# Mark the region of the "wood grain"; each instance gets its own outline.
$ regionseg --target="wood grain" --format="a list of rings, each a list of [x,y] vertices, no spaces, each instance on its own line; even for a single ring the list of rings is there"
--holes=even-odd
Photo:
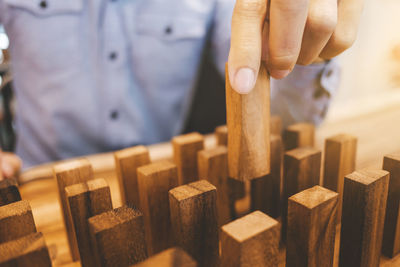
[[[148,252],[148,256],[162,251],[174,245],[170,220],[169,201],[168,191],[178,185],[178,177],[176,165],[167,160],[162,161],[143,166],[137,169],[140,197],[142,210],[144,217],[144,222]]]
[[[356,171],[346,176],[344,182],[342,219],[341,224],[341,233],[339,263],[339,267],[379,266],[386,206],[389,180],[389,172],[381,170],[364,170],[360,171]]]
[[[90,229],[92,244],[95,252],[94,256],[96,259],[96,266],[108,267],[121,266],[128,266],[144,260],[147,258],[146,242],[145,239],[143,217],[142,213],[137,209],[133,207],[122,206],[122,207],[95,216],[88,219]]]
[[[79,252],[75,232],[75,230],[73,226],[71,214],[69,213],[67,200],[65,194],[65,187],[73,184],[85,182],[93,178],[93,170],[88,160],[86,159],[78,159],[56,164],[53,168],[53,175],[57,182],[59,195],[59,199],[68,239],[69,247],[71,252],[71,256],[74,261],[79,260]]]
[[[386,209],[383,238],[382,248],[382,252],[385,256],[389,257],[393,257],[400,253],[400,153],[397,152],[389,155],[385,156],[383,162],[383,169],[390,172],[389,186],[388,191],[388,195]]]
[[[140,208],[140,200],[138,187],[137,168],[150,163],[150,158],[148,149],[144,146],[136,146],[134,147],[128,148],[115,152],[114,155],[116,170],[117,177],[121,194],[121,203],[131,205]]]
[[[269,77],[265,66],[262,62],[255,86],[251,92],[247,94],[239,94],[232,88],[229,81],[228,72],[226,70],[226,98],[228,137],[228,169],[229,177],[243,181],[262,177],[266,175],[270,172],[270,143],[269,139],[270,129],[270,86]],[[229,135],[229,132],[234,134]]]
[[[174,247],[166,250],[155,255],[142,262],[137,264],[131,267],[196,267],[198,266],[195,260],[183,250],[178,247]]]
[[[290,197],[288,203],[287,245],[286,250],[286,267],[321,267],[319,266],[329,267],[333,267],[336,227],[336,220],[338,200],[338,193],[319,186],[314,186]]]
[[[270,134],[273,135],[282,135],[282,122],[281,117],[280,117],[276,115],[271,115],[270,120]]]
[[[15,178],[10,178],[12,179],[7,179],[0,181],[0,206],[6,205],[21,200],[20,192],[19,191],[17,182]]]
[[[33,217],[31,208],[28,201],[21,200],[21,201],[16,202],[6,205],[0,207],[0,243],[7,242],[36,232],[36,228]]]
[[[357,138],[353,136],[346,134],[339,134],[325,139],[325,156],[324,163],[323,186],[329,189],[339,193],[338,206],[338,210],[337,223],[340,223],[341,219],[342,211],[343,185],[345,175],[352,173],[355,169],[357,146]]]
[[[281,196],[282,169],[283,155],[283,145],[281,136],[277,135],[271,135],[270,141],[271,153],[270,157],[271,159],[271,172],[267,176],[260,178],[251,180],[251,210],[259,210],[265,213],[274,218],[278,218],[280,216]]]
[[[171,221],[176,245],[182,248],[192,256],[199,264],[199,266],[210,267],[218,266],[219,251],[218,236],[218,231],[217,210],[216,203],[217,195],[215,186],[205,180],[201,180],[196,182],[181,186],[170,190],[169,195],[171,217]]]
[[[51,267],[52,265],[48,250],[46,246],[44,238],[42,233],[32,233],[32,234],[4,243],[0,244],[0,267],[21,267],[25,266],[34,267]]]
[[[198,163],[199,179],[203,179],[208,181],[212,184],[217,188],[217,203],[218,217],[219,227],[227,223],[231,220],[231,216],[229,196],[228,181],[227,182],[228,177],[227,148],[224,146],[218,146],[212,149],[199,151],[198,154]]]
[[[221,236],[221,267],[265,267],[278,266],[279,244],[279,223],[275,220],[267,215],[259,211],[255,211],[222,227]]]
[[[314,146],[315,132],[315,127],[313,124],[304,122],[302,123],[298,123],[288,126],[285,130],[283,135],[284,139],[285,150],[292,150],[296,148],[307,147],[312,147]]]
[[[104,179],[101,178],[88,181],[84,183],[77,184],[66,187],[65,190],[66,196],[76,235],[77,242],[80,255],[80,259],[82,267],[95,267],[96,265],[93,255],[93,249],[90,240],[90,234],[88,222],[87,220],[91,217],[107,211],[112,210],[111,196],[109,187]]]
[[[227,146],[228,142],[228,129],[226,125],[222,125],[215,128],[215,134],[217,142],[217,145],[222,146]]]
[[[196,132],[177,136],[172,139],[174,161],[178,169],[178,173],[179,185],[183,185],[198,180],[197,157],[197,152],[204,149],[204,137],[200,134]]]

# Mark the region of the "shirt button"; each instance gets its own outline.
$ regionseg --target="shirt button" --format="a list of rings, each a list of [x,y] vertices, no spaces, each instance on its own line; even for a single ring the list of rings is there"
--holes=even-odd
[[[47,8],[48,5],[46,1],[44,0],[42,0],[42,2],[41,0],[39,4],[40,8],[44,9]]]
[[[171,26],[167,26],[165,29],[165,34],[169,35],[170,34],[172,33],[172,27]]]
[[[111,110],[110,117],[113,121],[114,120],[118,119],[119,115],[119,112],[117,110],[113,110],[112,112]]]
[[[115,52],[111,52],[109,55],[109,59],[113,61],[116,59],[117,59],[118,54]]]

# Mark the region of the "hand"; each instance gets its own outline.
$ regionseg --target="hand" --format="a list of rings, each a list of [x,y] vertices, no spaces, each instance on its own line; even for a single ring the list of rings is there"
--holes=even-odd
[[[273,78],[282,79],[290,73],[296,64],[308,65],[321,58],[326,60],[335,57],[350,47],[355,40],[360,17],[363,5],[363,0],[237,0],[233,14],[232,23],[231,46],[228,63],[230,82],[233,88],[240,93],[248,93],[254,87],[261,60],[265,60],[270,74]]]
[[[0,177],[0,181],[6,178],[9,178],[16,177],[20,171],[22,163],[21,159],[13,153],[5,152],[0,151],[0,164],[1,168]]]

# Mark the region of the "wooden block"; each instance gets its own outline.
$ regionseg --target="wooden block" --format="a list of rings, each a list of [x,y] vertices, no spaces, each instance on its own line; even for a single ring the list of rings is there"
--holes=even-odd
[[[218,217],[219,227],[227,223],[231,220],[231,216],[229,196],[229,192],[227,178],[228,173],[227,158],[227,148],[224,146],[219,146],[213,149],[198,151],[198,161],[199,179],[203,179],[208,181],[212,184],[217,188],[217,203]]]
[[[147,258],[146,244],[144,230],[143,215],[139,210],[134,207],[123,206],[121,207],[95,216],[88,219],[91,235],[92,245],[95,251],[94,256],[96,260],[96,266],[108,267],[121,266],[128,266],[144,260]]]
[[[220,146],[227,146],[227,139],[228,129],[226,125],[224,125],[216,127],[215,131],[215,135],[217,140],[217,145]]]
[[[79,260],[79,252],[74,228],[73,226],[71,214],[69,213],[67,200],[65,194],[65,187],[75,184],[85,182],[93,178],[94,174],[90,162],[86,159],[80,159],[76,160],[73,160],[58,164],[53,167],[53,174],[57,182],[60,203],[66,229],[68,241],[72,259],[75,261]]]
[[[313,124],[309,123],[299,123],[291,125],[285,130],[284,135],[284,142],[285,150],[291,150],[296,148],[307,147],[313,147],[314,145],[315,126]]]
[[[42,233],[34,233],[29,235],[28,235],[21,238],[4,243],[0,244],[0,267],[16,267],[20,266],[39,267],[51,267],[52,265],[50,257]]]
[[[229,177],[243,181],[262,177],[266,175],[270,172],[270,143],[269,139],[270,129],[270,88],[269,77],[265,66],[262,62],[255,86],[249,94],[239,94],[232,88],[229,82],[228,71],[226,71],[226,95],[227,121],[228,133],[234,133],[228,137],[228,169]]]
[[[265,267],[278,266],[279,244],[279,223],[275,220],[267,215],[259,211],[256,211],[252,213],[223,226],[221,233],[221,267],[243,267],[247,266],[256,267]]]
[[[382,248],[382,252],[385,256],[389,257],[393,257],[397,255],[400,251],[400,153],[396,153],[389,155],[385,156],[383,162],[383,169],[390,172],[388,194],[384,227]]]
[[[282,241],[285,241],[286,237],[286,230],[288,198],[295,194],[319,184],[320,179],[321,157],[321,151],[310,147],[302,147],[304,148],[299,148],[285,152],[284,157],[284,168],[283,191],[282,220]]]
[[[202,135],[195,132],[174,137],[172,140],[173,147],[174,161],[177,166],[178,170],[179,185],[186,184],[198,180],[197,159],[197,152],[204,149],[204,139]]]
[[[277,135],[281,136],[282,132],[282,121],[280,117],[276,115],[272,115],[270,118],[270,126],[271,124],[270,133],[272,135]]]
[[[274,218],[278,218],[280,216],[281,194],[282,169],[283,153],[283,146],[282,139],[280,135],[271,135],[271,140],[270,138],[271,146],[271,172],[267,176],[257,179],[251,180],[251,210],[259,210],[265,213]]]
[[[329,138],[325,140],[325,154],[324,165],[323,186],[329,189],[339,193],[337,223],[340,223],[341,219],[342,207],[343,185],[345,175],[352,173],[355,169],[356,158],[357,142],[357,138],[350,135],[344,134],[340,134]]]
[[[117,177],[119,185],[121,197],[121,203],[126,204],[140,208],[140,198],[138,188],[137,168],[150,163],[150,158],[148,150],[145,146],[137,146],[121,150],[114,153],[116,168]]]
[[[107,211],[112,210],[111,196],[109,187],[104,179],[97,179],[69,186],[65,188],[66,197],[69,205],[69,210],[71,214],[76,236],[80,256],[81,264],[84,267],[96,266],[95,260],[93,256],[93,249],[91,245],[89,227],[87,219],[91,217]]]
[[[204,180],[201,180],[196,182],[178,187],[170,190],[169,195],[171,217],[171,221],[176,245],[182,248],[192,256],[199,264],[199,266],[210,267],[218,266],[219,249],[218,238],[218,227],[216,201],[216,188],[210,183]]]
[[[169,190],[179,185],[178,184],[177,166],[169,161],[161,161],[159,162],[143,166],[138,169],[138,180],[142,211],[144,216],[144,221],[148,252],[148,255],[152,255],[170,247],[173,245],[173,238],[170,220],[169,203],[169,198],[168,194]]]
[[[379,170],[365,170],[354,172],[346,176],[344,182],[343,203],[341,233],[339,263],[339,267],[346,267],[350,266],[354,267],[363,266],[379,266],[386,206],[387,192],[388,194],[389,174],[387,171]]]
[[[6,205],[15,202],[22,200],[18,189],[18,185],[16,179],[14,178],[10,178],[12,179],[7,179],[0,181],[0,206]]]
[[[229,198],[230,214],[231,218],[237,218],[236,203],[237,201],[246,197],[246,182],[231,178],[228,177],[227,181],[228,187],[229,192],[228,193]]]
[[[318,267],[322,266],[331,267],[333,266],[336,229],[336,219],[338,199],[338,193],[319,186],[315,186],[299,193],[289,198],[288,205],[287,245],[286,250],[286,267],[294,266],[299,267]]]
[[[28,201],[22,201],[24,200],[16,202],[6,205],[0,207],[0,243],[7,242],[36,232],[36,229],[33,217],[31,208]]]
[[[131,267],[196,267],[198,266],[195,260],[183,250],[178,247],[174,247],[166,250],[155,255],[142,262],[137,264]]]

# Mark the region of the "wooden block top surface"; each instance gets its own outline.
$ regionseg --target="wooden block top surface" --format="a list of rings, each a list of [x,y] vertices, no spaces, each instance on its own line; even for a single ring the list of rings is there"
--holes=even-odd
[[[20,200],[22,201],[19,201],[12,203],[0,207],[0,220],[1,220],[8,217],[21,215],[27,213],[25,212],[31,211],[31,208],[28,201]]]
[[[178,136],[175,136],[172,140],[173,143],[179,145],[183,145],[195,143],[204,141],[204,137],[199,133],[195,132],[191,133],[190,133]]]
[[[222,230],[238,241],[238,242],[242,242],[251,238],[258,234],[278,225],[277,221],[271,217],[259,211],[254,212],[249,214],[245,216],[227,224],[222,226]]]
[[[391,154],[385,155],[385,159],[386,158],[396,161],[400,161],[400,152],[396,152]]]
[[[176,165],[170,161],[166,160],[162,160],[162,161],[155,162],[138,168],[137,171],[141,173],[146,176],[152,175],[152,174],[164,171],[167,171],[171,169],[176,168]]]
[[[127,148],[114,152],[115,157],[120,159],[125,158],[131,157],[137,155],[148,153],[148,149],[144,146],[142,145],[138,145],[140,146],[136,146],[128,148]]]
[[[361,171],[356,171],[346,176],[347,179],[352,180],[361,184],[367,185],[371,184],[375,182],[380,178],[389,174],[389,172],[382,170],[359,170]]]
[[[68,197],[79,195],[85,192],[99,189],[103,188],[108,187],[108,185],[104,178],[97,178],[99,179],[88,180],[88,181],[84,183],[80,183],[65,187],[65,191]]]
[[[337,197],[338,193],[335,192],[317,185],[311,188],[305,190],[290,197],[288,201],[294,201],[299,204],[304,206],[309,209],[312,209],[324,202]]]
[[[322,152],[318,149],[317,149],[310,147],[302,147],[298,148],[285,152],[285,155],[287,155],[299,160],[315,155],[319,154]]]
[[[311,123],[301,122],[303,123],[299,123],[293,124],[288,126],[286,130],[289,131],[297,131],[312,130],[316,127]]]
[[[348,134],[345,134],[341,133],[343,134],[338,134],[334,136],[332,136],[326,139],[327,141],[331,141],[341,143],[351,141],[356,141],[357,139],[357,138],[353,136]]]
[[[227,153],[227,148],[224,146],[217,146],[217,147],[210,149],[202,150],[198,152],[198,156],[199,156],[203,157],[207,159],[217,156],[222,155]]]
[[[81,159],[71,160],[54,165],[53,169],[55,173],[61,173],[76,169],[82,168],[83,167],[87,167],[91,166],[90,162],[87,159],[83,158]]]
[[[220,133],[227,134],[228,132],[228,130],[227,125],[222,125],[220,126],[219,126],[215,128],[215,132]]]
[[[142,262],[132,266],[133,267],[189,267],[194,267],[198,266],[196,262],[192,257],[179,247],[174,247],[161,252],[153,256]]]
[[[170,190],[169,192],[173,197],[179,201],[180,201],[194,197],[201,194],[215,190],[216,190],[216,187],[212,185],[212,184],[205,180],[202,180],[188,184],[180,186]]]
[[[137,217],[142,216],[142,213],[137,209],[133,207],[124,206],[89,218],[89,222],[95,234],[96,233],[109,229],[110,229],[116,226],[124,223],[136,218]]]
[[[18,184],[15,178],[11,178],[9,179],[5,179],[0,181],[0,190],[3,189],[13,186],[18,187]]]
[[[41,248],[45,248],[46,246],[43,234],[39,232],[40,233],[34,233],[15,240],[14,240],[0,244],[0,263],[5,262],[11,259],[18,257],[19,255],[23,255]]]

